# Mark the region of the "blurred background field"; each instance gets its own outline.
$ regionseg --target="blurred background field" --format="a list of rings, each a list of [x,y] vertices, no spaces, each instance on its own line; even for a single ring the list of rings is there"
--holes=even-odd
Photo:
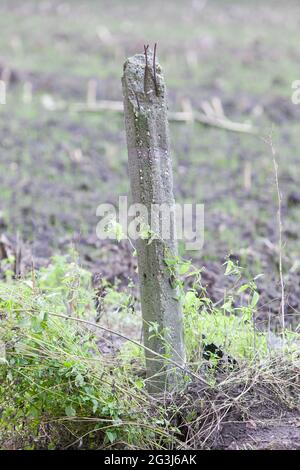
[[[100,0],[40,1],[0,0],[0,76],[8,81],[6,105],[0,105],[0,232],[14,247],[18,232],[23,246],[22,269],[29,265],[32,253],[36,267],[46,264],[54,253],[65,253],[72,244],[80,253],[82,264],[96,275],[126,283],[129,278],[136,279],[135,262],[127,243],[100,242],[96,237],[96,207],[103,202],[117,203],[119,195],[128,194],[127,154],[122,116],[113,112],[81,113],[66,109],[51,111],[52,104],[85,102],[88,83],[93,78],[97,83],[97,100],[121,100],[121,78],[124,59],[143,50],[143,45],[158,43],[158,55],[167,80],[170,111],[179,111],[189,106],[199,111],[205,102],[217,98],[229,118],[239,122],[252,121],[264,138],[272,129],[277,155],[282,201],[284,248],[283,258],[287,300],[287,318],[295,324],[299,323],[300,285],[299,229],[300,217],[299,161],[300,155],[300,105],[291,104],[292,82],[299,79],[300,41],[298,1],[256,0],[174,1]],[[215,302],[222,295],[224,284],[222,263],[228,253],[252,274],[264,273],[258,285],[261,292],[258,319],[277,318],[280,299],[278,268],[278,242],[277,206],[271,150],[259,136],[234,133],[194,123],[171,123],[170,127],[174,164],[175,194],[178,202],[205,203],[205,244],[201,253],[186,253],[199,267],[204,266],[203,282]]]

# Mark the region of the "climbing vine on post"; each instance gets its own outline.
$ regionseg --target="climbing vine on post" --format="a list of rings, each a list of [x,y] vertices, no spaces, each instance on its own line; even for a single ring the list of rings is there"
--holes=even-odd
[[[161,68],[156,61],[156,46],[153,53],[146,45],[143,54],[138,54],[126,60],[122,79],[130,180],[133,203],[143,205],[149,214],[151,227],[151,207],[163,204],[171,210],[175,207],[173,192],[172,164],[170,155],[169,134],[167,115],[166,89]],[[182,368],[185,362],[181,306],[174,278],[174,268],[171,273],[165,258],[176,259],[177,252],[175,216],[170,217],[169,236],[147,239],[140,237],[136,243],[143,321],[144,342],[146,347],[146,362],[149,393],[157,393],[173,389],[181,382],[182,369],[174,367],[174,361]]]

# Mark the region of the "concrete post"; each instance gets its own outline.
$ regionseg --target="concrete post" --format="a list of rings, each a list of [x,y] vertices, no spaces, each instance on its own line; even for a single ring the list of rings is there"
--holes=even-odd
[[[151,220],[151,209],[154,204],[163,204],[172,210],[175,206],[173,192],[172,169],[169,144],[169,133],[167,117],[166,89],[161,68],[156,62],[156,54],[145,47],[144,54],[138,54],[125,61],[122,80],[124,101],[125,123],[127,138],[129,170],[133,203],[140,203],[146,207]],[[177,254],[175,216],[170,218],[170,237],[155,239],[151,241],[139,238],[136,244],[143,320],[144,342],[146,347],[151,349],[154,353],[146,352],[146,362],[149,393],[156,393],[174,389],[182,380],[182,372],[169,362],[154,354],[166,355],[173,361],[183,366],[185,362],[181,305],[178,299],[178,293],[174,281],[174,275],[166,265],[166,258],[175,258]],[[151,328],[154,324],[158,326],[158,335]],[[162,223],[162,213],[158,222]]]

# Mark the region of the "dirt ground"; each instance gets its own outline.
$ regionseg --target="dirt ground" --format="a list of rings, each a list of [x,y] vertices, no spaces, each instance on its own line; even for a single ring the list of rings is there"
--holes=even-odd
[[[128,243],[103,242],[96,238],[96,208],[102,202],[117,203],[119,195],[128,194],[127,158],[123,117],[112,112],[94,113],[78,113],[66,110],[50,110],[54,102],[76,103],[85,101],[88,80],[97,80],[97,99],[122,100],[120,76],[125,58],[143,50],[143,43],[158,44],[159,60],[165,71],[170,110],[180,110],[187,104],[200,111],[203,102],[218,97],[227,116],[239,122],[251,121],[259,130],[259,136],[240,134],[195,124],[170,123],[170,127],[174,164],[175,195],[178,202],[205,203],[205,242],[202,252],[181,253],[203,269],[203,283],[215,302],[222,297],[225,285],[223,263],[228,254],[246,268],[246,275],[264,274],[259,280],[260,302],[256,320],[259,328],[279,325],[280,295],[278,261],[278,208],[271,151],[263,140],[272,129],[282,196],[282,218],[284,243],[283,264],[286,295],[286,317],[289,325],[299,329],[300,309],[300,192],[299,188],[300,166],[300,106],[291,103],[292,81],[299,79],[300,43],[299,19],[300,11],[297,0],[279,1],[198,0],[158,2],[91,0],[62,2],[58,0],[34,1],[2,0],[0,7],[0,76],[8,80],[6,105],[0,105],[0,231],[3,259],[9,242],[14,250],[22,246],[21,269],[31,267],[32,257],[36,267],[47,264],[53,253],[66,253],[71,245],[78,250],[82,264],[94,273],[96,280],[103,277],[113,282],[119,279],[121,286],[136,278],[136,264]],[[224,448],[284,448],[286,441],[293,448],[299,448],[299,416],[292,415],[276,424],[263,426],[259,433],[244,423],[224,428]],[[296,418],[297,425],[285,425]]]
[[[223,444],[217,448],[231,450],[300,450],[299,412],[281,417],[275,421],[260,421],[258,425],[255,421],[238,423],[234,422],[230,425],[226,425],[222,430],[222,436]]]

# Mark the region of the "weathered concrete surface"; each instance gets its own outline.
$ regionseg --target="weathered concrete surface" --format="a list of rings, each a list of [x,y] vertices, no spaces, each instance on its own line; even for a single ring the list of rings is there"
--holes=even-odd
[[[173,193],[172,168],[170,154],[165,83],[160,66],[156,64],[155,71],[153,65],[153,52],[147,51],[147,66],[145,54],[139,54],[128,59],[124,65],[124,72],[122,80],[124,100],[125,122],[127,138],[129,169],[133,202],[145,204],[150,215],[152,204],[165,204],[172,208],[175,203]],[[160,354],[169,353],[172,360],[183,366],[185,360],[181,306],[178,300],[178,294],[171,274],[165,263],[166,258],[175,257],[177,253],[177,247],[175,237],[175,216],[171,221],[171,239],[162,239],[154,240],[150,243],[146,240],[139,239],[136,243],[143,319],[144,325],[144,338],[145,346]],[[154,355],[146,352],[147,374],[149,378],[149,391],[153,393],[162,391],[166,388],[173,389],[180,375],[173,365],[166,366],[166,362]],[[153,336],[153,332],[149,334],[149,326],[153,323],[158,324],[163,337]]]

